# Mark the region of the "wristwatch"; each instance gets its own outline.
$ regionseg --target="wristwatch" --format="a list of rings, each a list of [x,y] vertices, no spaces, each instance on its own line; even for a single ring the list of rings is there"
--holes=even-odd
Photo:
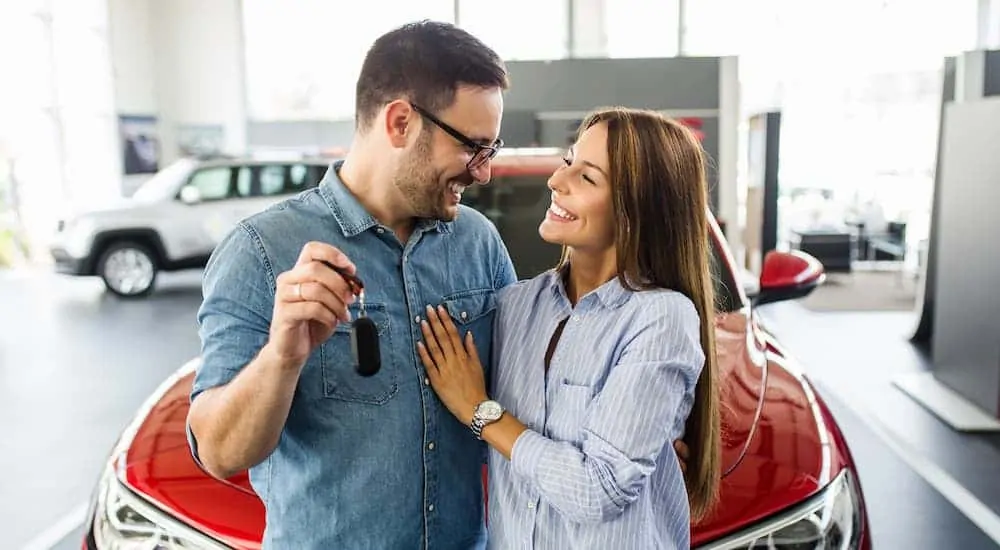
[[[506,410],[497,402],[493,400],[485,400],[476,407],[470,427],[476,437],[481,440],[482,431],[485,426],[499,420]]]

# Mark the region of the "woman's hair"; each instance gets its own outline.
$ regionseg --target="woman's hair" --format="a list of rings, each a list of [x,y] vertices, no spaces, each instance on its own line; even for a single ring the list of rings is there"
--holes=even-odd
[[[581,123],[580,132],[603,122],[607,126],[609,167],[616,227],[615,238],[618,277],[622,285],[632,290],[663,288],[675,290],[691,299],[700,317],[701,345],[705,355],[705,363],[696,387],[693,408],[687,420],[684,441],[690,452],[686,470],[686,482],[693,521],[704,518],[716,503],[721,475],[721,426],[714,322],[715,316],[714,289],[710,266],[709,229],[705,157],[700,143],[688,128],[656,112],[624,108],[610,108],[594,111]],[[560,268],[569,260],[565,251]]]

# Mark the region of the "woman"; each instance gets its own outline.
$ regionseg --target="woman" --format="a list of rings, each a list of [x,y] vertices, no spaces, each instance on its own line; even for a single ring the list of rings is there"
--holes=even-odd
[[[720,473],[720,428],[714,338],[713,289],[709,265],[704,159],[700,145],[688,129],[654,112],[617,108],[595,112],[583,122],[575,145],[548,182],[553,202],[538,230],[543,240],[564,245],[562,258],[557,268],[503,290],[499,295],[493,345],[492,401],[488,400],[483,371],[470,334],[459,335],[444,309],[430,310],[418,350],[435,391],[448,409],[490,445],[489,476],[490,547],[500,548],[689,548],[691,520],[705,516],[716,501]],[[669,442],[682,437],[690,451],[684,473]]]

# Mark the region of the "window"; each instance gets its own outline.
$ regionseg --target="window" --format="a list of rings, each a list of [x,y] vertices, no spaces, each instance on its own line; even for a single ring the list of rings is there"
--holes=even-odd
[[[671,57],[677,55],[678,37],[678,0],[658,0],[654,2],[647,0],[606,0],[604,4],[607,47],[607,56],[611,58],[632,58]],[[704,0],[694,1],[686,0],[686,5],[696,4]]]
[[[421,2],[402,0],[373,0],[351,4],[348,10],[340,3],[326,0],[244,0],[242,9],[245,40],[245,58],[249,117],[255,120],[280,120],[351,119],[354,114],[355,85],[366,52],[378,36],[404,23],[421,19],[452,21],[454,10],[452,0],[425,0]]]
[[[225,199],[231,197],[232,177],[232,170],[228,167],[218,167],[216,168],[208,168],[197,171],[192,177],[189,183],[198,189],[202,201],[208,201]]]
[[[286,166],[278,165],[261,166],[259,173],[260,183],[260,194],[266,196],[278,195],[285,192]]]
[[[566,1],[509,0],[501,2],[484,2],[480,0],[458,0],[458,24],[495,50],[504,60],[535,60],[558,59],[567,57],[568,35],[568,11]]]

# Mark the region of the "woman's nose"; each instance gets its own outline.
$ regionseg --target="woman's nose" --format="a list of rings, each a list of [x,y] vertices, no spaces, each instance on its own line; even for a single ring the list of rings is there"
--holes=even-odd
[[[551,176],[547,181],[547,185],[550,190],[562,193],[564,193],[566,188],[565,183],[565,178],[558,172]]]

